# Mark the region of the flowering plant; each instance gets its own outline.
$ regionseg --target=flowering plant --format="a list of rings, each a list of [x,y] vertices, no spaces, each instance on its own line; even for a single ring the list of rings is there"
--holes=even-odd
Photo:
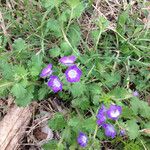
[[[102,1],[100,5],[98,1],[86,0],[83,1],[79,0],[35,0],[31,1],[21,1],[1,2],[2,9],[0,12],[0,16],[2,31],[0,35],[0,98],[6,100],[9,95],[13,96],[17,105],[25,107],[35,101],[39,103],[43,100],[57,98],[60,103],[64,106],[65,111],[54,112],[53,117],[48,121],[48,125],[54,133],[58,133],[60,135],[55,137],[50,141],[41,147],[45,150],[54,149],[58,150],[69,149],[73,150],[78,149],[96,150],[98,149],[135,150],[148,149],[150,146],[149,134],[150,129],[149,82],[150,77],[149,72],[149,35],[148,2],[139,1],[133,2],[129,1],[125,2],[119,1]],[[2,109],[6,109],[0,105],[0,118],[3,113]]]

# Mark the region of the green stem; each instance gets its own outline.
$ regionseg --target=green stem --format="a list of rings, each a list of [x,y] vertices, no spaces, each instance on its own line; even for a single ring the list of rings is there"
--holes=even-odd
[[[101,36],[101,28],[100,30],[97,41],[96,40],[95,50],[97,51],[98,44]]]
[[[93,70],[95,66],[95,63],[90,70],[87,75],[87,79]]]
[[[0,88],[7,87],[8,87],[14,84],[14,82],[8,82],[3,84],[2,85],[1,83]]]
[[[76,55],[79,55],[75,50],[69,41],[66,35],[64,30],[63,25],[61,25],[61,29],[63,36],[64,39],[68,44],[73,51]],[[60,12],[58,7],[56,6],[55,5],[58,15],[59,16],[60,16]],[[71,16],[71,18],[72,18],[72,17]]]
[[[94,133],[93,139],[95,139],[97,134],[98,128],[98,126],[96,125]]]
[[[76,55],[79,55],[75,50],[69,41],[64,31],[63,26],[61,29],[63,36],[65,40],[71,48]]]
[[[73,9],[71,9],[71,12],[68,24],[66,28],[66,34],[67,34],[69,27],[71,23],[73,13]]]
[[[120,33],[115,30],[111,29],[112,31],[116,33],[126,42],[133,48],[139,52],[141,51],[138,49],[138,48],[128,41],[128,39],[127,39],[120,34]]]
[[[43,53],[44,55],[44,39],[43,41],[44,37],[43,32],[40,34],[42,34],[41,45],[41,50]]]

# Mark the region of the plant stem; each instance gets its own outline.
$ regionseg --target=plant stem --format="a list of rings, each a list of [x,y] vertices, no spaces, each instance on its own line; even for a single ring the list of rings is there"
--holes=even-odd
[[[73,9],[71,9],[71,12],[68,24],[66,28],[66,34],[67,34],[69,27],[71,23],[73,13]]]
[[[96,42],[95,49],[97,51],[98,44],[101,36],[101,28]]]

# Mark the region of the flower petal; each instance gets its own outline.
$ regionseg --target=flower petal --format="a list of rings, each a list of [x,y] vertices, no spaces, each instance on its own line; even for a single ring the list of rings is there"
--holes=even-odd
[[[99,126],[103,124],[106,120],[106,111],[107,111],[105,106],[102,104],[101,108],[100,108],[96,117],[98,118],[97,123]]]
[[[134,91],[133,94],[133,96],[138,97],[139,95],[138,91]]]
[[[122,112],[122,107],[120,106],[115,105],[111,105],[108,110],[107,113],[107,117],[113,120],[117,120]]]
[[[122,136],[126,135],[126,133],[125,129],[122,129],[120,132],[121,137]]]
[[[77,139],[78,144],[82,147],[86,147],[88,142],[88,138],[87,137],[84,133],[80,132]]]
[[[44,77],[49,76],[51,75],[53,71],[52,70],[52,64],[48,64],[42,71],[40,75],[40,77]]]
[[[103,127],[105,130],[105,135],[108,137],[114,138],[116,135],[117,134],[115,128],[110,124],[104,124]]]
[[[98,126],[102,125],[103,125],[103,124],[106,120],[106,115],[105,117],[104,115],[100,117],[97,121],[97,125],[100,125]]]
[[[56,76],[51,76],[47,84],[48,84],[49,88],[50,86],[54,93],[55,93],[59,91],[62,91],[62,84],[58,77]]]
[[[106,111],[107,111],[106,107],[102,104],[101,108],[100,108],[96,117],[99,119],[101,116],[105,115]]]
[[[66,78],[68,82],[79,82],[80,80],[81,74],[82,76],[82,71],[75,65],[69,67],[68,68],[65,72]]]
[[[59,62],[65,65],[69,66],[75,62],[76,61],[76,57],[72,55],[70,56],[65,56],[60,59]]]

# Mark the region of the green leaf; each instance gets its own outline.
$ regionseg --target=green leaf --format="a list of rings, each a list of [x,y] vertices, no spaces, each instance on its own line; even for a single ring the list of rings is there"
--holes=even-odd
[[[95,45],[97,41],[100,33],[100,30],[94,29],[96,30],[92,30],[90,33],[92,40],[94,43]]]
[[[92,101],[94,105],[99,106],[100,99],[100,95],[96,95],[96,94],[92,96]]]
[[[120,74],[115,72],[116,73],[113,73],[109,74],[105,73],[105,81],[106,79],[105,83],[107,86],[111,88],[113,86],[120,82],[121,78]]]
[[[96,20],[96,23],[99,27],[102,33],[105,29],[106,31],[106,29],[109,25],[109,21],[104,17],[102,16],[97,19],[99,20]]]
[[[59,47],[55,47],[57,48],[53,48],[49,50],[49,52],[50,56],[54,58],[59,56],[61,53],[61,51]]]
[[[6,97],[8,93],[7,94],[8,90],[6,90],[10,88],[9,87],[13,85],[13,82],[9,82],[6,80],[0,80],[0,97],[3,98],[1,97]]]
[[[71,19],[75,18],[79,18],[85,9],[86,5],[84,4],[86,3],[79,0],[67,0],[68,5],[72,8],[71,9],[70,15]]]
[[[80,0],[67,0],[68,5],[73,9],[77,7],[80,3]]]
[[[60,14],[59,18],[58,18],[61,23],[67,22],[69,18],[70,12],[70,11],[71,10],[67,9],[65,10]]]
[[[144,125],[144,128],[150,129],[150,121],[148,122]]]
[[[132,94],[128,92],[125,88],[117,87],[109,93],[110,97],[115,100],[122,100],[127,99],[133,96],[132,95]]]
[[[119,16],[118,20],[118,24],[122,26],[123,27],[127,21],[128,17],[129,19],[128,11],[123,11]]]
[[[83,119],[75,116],[72,117],[72,118],[68,120],[68,126],[72,127],[72,130],[76,133],[79,131],[83,130],[82,126],[83,128]]]
[[[77,24],[73,24],[75,25],[71,25],[69,28],[68,35],[69,40],[71,44],[72,45],[74,46],[72,47],[77,47],[80,43],[81,37],[81,33],[80,28]]]
[[[72,127],[78,127],[80,123],[80,119],[78,117],[74,117],[72,118],[68,121],[68,125]]]
[[[137,124],[135,119],[131,120],[128,120],[127,123],[126,121],[128,133],[130,140],[137,138],[139,135],[139,128],[138,124]]]
[[[101,149],[101,145],[99,141],[99,139],[94,139],[88,142],[91,144],[89,144],[92,149],[93,150],[100,150]]]
[[[67,127],[63,130],[62,137],[64,137],[64,141],[65,140],[70,143],[71,141],[72,143],[72,130],[68,127]]]
[[[129,13],[127,9],[126,11],[124,11],[119,15],[117,25],[117,31],[122,35],[124,35],[126,31],[126,26],[125,25],[129,18],[129,14],[128,16]],[[127,45],[126,50],[128,47]],[[126,46],[126,41],[125,44]],[[121,38],[120,40],[122,40]]]
[[[28,63],[29,69],[31,76],[36,77],[37,76],[38,77],[41,71],[43,62],[42,59],[44,58],[40,55],[33,55],[30,62]]]
[[[60,0],[41,0],[42,6],[46,8],[51,7],[51,8],[56,7],[57,7],[64,1]]]
[[[54,117],[50,120],[49,119],[48,124],[51,129],[58,130],[62,129],[66,126],[66,122],[63,115],[59,113],[55,113]]]
[[[27,91],[24,93],[25,94],[19,97],[16,97],[15,101],[18,106],[23,106],[24,107],[30,104],[33,98],[34,98],[33,94],[34,90],[34,86],[30,85],[32,86],[30,86],[25,89]]]
[[[84,83],[78,82],[76,83],[75,83],[71,86],[70,90],[73,96],[74,97],[78,97],[84,94],[85,93],[87,89],[86,90],[86,85]]]
[[[95,117],[91,117],[86,119],[85,119],[83,123],[83,127],[87,132],[94,133],[96,125],[96,121]]]
[[[38,94],[38,99],[40,100],[44,99],[47,94],[48,94],[49,90],[50,89],[46,86],[48,85],[41,85],[43,86],[39,89]]]
[[[102,141],[106,139],[106,137],[103,131],[103,129],[99,128],[97,132],[97,137]]]
[[[84,4],[81,2],[78,6],[72,9],[72,18],[79,18],[82,14],[84,12],[85,8]]]
[[[88,97],[84,96],[82,97],[77,98],[73,100],[72,99],[72,103],[73,107],[75,107],[79,108],[83,110],[87,110],[89,108],[90,104]]]
[[[46,32],[47,34],[50,30],[52,33],[51,34],[57,37],[63,36],[62,35],[61,29],[59,21],[52,18],[50,18],[47,22],[46,28]]]
[[[93,94],[97,94],[97,95],[101,93],[102,91],[101,85],[102,86],[100,83],[92,83],[91,85],[91,82],[88,86],[88,88],[92,95]]]
[[[131,110],[132,109],[127,106],[123,106],[122,117],[125,118],[129,118],[130,119],[134,117],[133,111]]]
[[[71,55],[72,54],[72,50],[70,46],[69,46],[67,42],[63,41],[60,46],[61,50],[64,55]]]
[[[141,150],[141,145],[139,146],[138,144],[140,143],[134,142],[128,142],[130,143],[126,143],[124,149],[125,150]]]
[[[17,83],[12,87],[11,91],[14,96],[18,99],[24,97],[25,97],[25,93],[28,91],[24,88],[26,87],[23,87],[21,83]]]
[[[34,94],[33,96],[35,86],[34,85],[30,85],[30,86],[25,89],[27,89],[27,93],[26,94],[24,98],[23,96],[23,100],[26,101],[24,103],[20,103],[21,106],[25,106],[29,104],[31,104],[29,103],[33,100],[34,96]]]
[[[20,38],[19,38],[15,40],[12,46],[13,46],[14,51],[16,51],[20,53],[20,52],[25,50],[27,47],[27,46],[24,40]]]
[[[142,117],[149,118],[150,118],[150,107],[147,102],[140,100],[137,98],[132,98],[131,103],[130,101],[131,105],[131,108],[133,111],[135,115],[139,115],[138,114],[142,116]]]
[[[8,62],[1,61],[0,63],[0,67],[2,74],[2,78],[8,80],[12,80],[12,78],[14,74],[13,65],[8,63]]]
[[[14,78],[26,78],[27,74],[28,76],[28,71],[23,67],[25,66],[17,65],[15,67],[14,65],[14,69],[15,75],[14,73]]]
[[[48,150],[53,149],[51,150],[56,150],[57,148],[58,141],[54,140],[52,140],[50,141],[42,146],[42,147],[44,150]]]

